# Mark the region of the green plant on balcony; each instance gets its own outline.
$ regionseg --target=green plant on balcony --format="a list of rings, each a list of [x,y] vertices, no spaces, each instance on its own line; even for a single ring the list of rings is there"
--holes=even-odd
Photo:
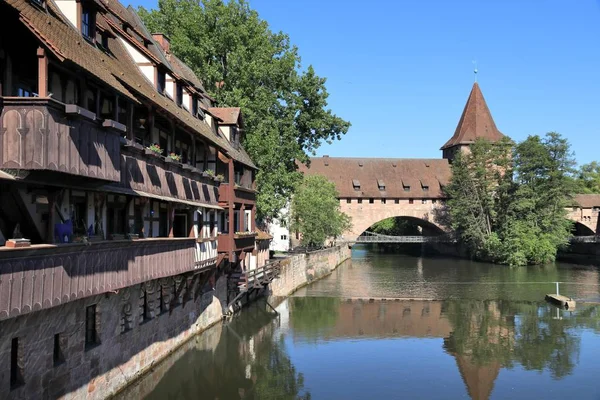
[[[181,162],[182,158],[182,156],[173,152],[172,152],[167,156],[172,160],[177,162]]]
[[[215,175],[213,170],[209,169],[208,169],[204,171],[204,174],[209,177],[214,177]]]
[[[224,182],[225,178],[223,174],[219,174],[215,176],[216,180],[220,182]]]
[[[155,144],[150,145],[147,149],[149,150],[156,155],[161,155],[163,151],[159,145],[155,143]]]

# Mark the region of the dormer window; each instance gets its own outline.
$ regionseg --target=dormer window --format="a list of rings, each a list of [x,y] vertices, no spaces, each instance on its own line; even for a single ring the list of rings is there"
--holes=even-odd
[[[381,191],[385,191],[386,189],[384,181],[382,179],[378,179],[377,182],[379,191],[380,190]]]
[[[166,83],[166,78],[165,73],[166,72],[158,70],[160,71],[157,71],[157,91],[162,94],[164,94]]]
[[[45,1],[43,0],[30,0],[32,4],[33,4],[44,9],[45,9]]]
[[[405,192],[409,192],[410,190],[410,186],[405,184],[403,184],[403,189]]]
[[[355,191],[359,191],[360,189],[360,184],[359,180],[355,179],[352,180],[353,187]]]
[[[428,191],[429,189],[429,184],[426,182],[421,181],[421,186],[423,191]]]
[[[85,4],[81,4],[81,32],[84,37],[89,40],[93,40],[94,36],[94,29],[95,25],[93,9]]]
[[[192,108],[191,112],[193,116],[197,117],[198,113],[198,102],[195,96],[192,96],[191,98]]]

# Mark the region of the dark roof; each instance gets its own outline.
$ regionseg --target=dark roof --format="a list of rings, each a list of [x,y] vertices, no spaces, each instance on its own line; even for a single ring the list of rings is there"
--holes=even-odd
[[[311,158],[309,167],[300,164],[299,170],[306,174],[324,176],[334,183],[340,198],[443,198],[442,187],[449,182],[451,174],[450,166],[447,159],[398,159],[320,157],[322,158]],[[385,182],[385,191],[379,190],[378,180]],[[424,189],[420,181],[426,181],[429,185],[428,191]],[[360,182],[360,190],[354,190],[353,182]],[[406,191],[403,186],[410,186],[410,190]]]
[[[228,125],[232,125],[237,124],[239,117],[241,109],[238,107],[212,107],[208,109],[210,113],[223,121],[222,124]]]
[[[110,30],[115,37],[109,37],[110,55],[97,48],[82,37],[80,33],[62,14],[53,1],[48,1],[48,12],[43,11],[26,0],[7,0],[7,4],[20,13],[20,17],[26,27],[47,46],[50,51],[61,61],[69,61],[131,100],[137,103],[139,95],[178,121],[210,142],[220,147],[232,158],[252,168],[256,167],[246,152],[242,148],[237,149],[232,146],[225,137],[215,132],[203,121],[196,118],[180,107],[171,99],[158,93],[153,85],[141,72],[116,36],[124,33],[115,31],[116,25],[111,16],[98,13],[97,22],[103,29]],[[106,0],[106,8],[133,26],[135,30],[151,43],[156,43],[146,29],[141,29],[141,20],[133,15],[116,0]],[[162,55],[162,49],[156,44],[151,54],[157,59],[165,58],[154,54],[157,49]],[[135,40],[125,36],[125,40]]]
[[[497,128],[478,84],[477,82],[474,84],[456,129],[454,134],[451,139],[442,146],[442,150],[453,146],[472,143],[478,138],[484,138],[490,141],[495,142],[505,137]]]
[[[173,54],[169,52],[166,56],[171,63],[171,65],[176,73],[181,76],[190,83],[197,89],[205,94],[205,90],[202,82],[196,75],[191,68]]]
[[[273,236],[260,229],[257,228],[256,230],[258,234],[256,237],[256,240],[269,240],[273,239]]]
[[[577,194],[573,196],[574,204],[578,205],[583,208],[587,208],[600,207],[600,194]]]

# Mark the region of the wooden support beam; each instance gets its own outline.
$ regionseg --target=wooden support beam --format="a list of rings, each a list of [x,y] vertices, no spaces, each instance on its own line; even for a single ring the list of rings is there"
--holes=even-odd
[[[44,98],[48,96],[48,60],[45,49],[39,46],[37,50],[38,64],[38,84],[37,91],[39,97],[44,97]]]

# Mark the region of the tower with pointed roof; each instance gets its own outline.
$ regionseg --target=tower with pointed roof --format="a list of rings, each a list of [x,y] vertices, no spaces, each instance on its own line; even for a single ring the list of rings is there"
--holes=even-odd
[[[441,148],[444,158],[452,161],[455,155],[459,151],[467,151],[469,147],[477,138],[483,138],[493,142],[499,141],[505,136],[498,130],[478,84],[475,81],[454,134]]]

